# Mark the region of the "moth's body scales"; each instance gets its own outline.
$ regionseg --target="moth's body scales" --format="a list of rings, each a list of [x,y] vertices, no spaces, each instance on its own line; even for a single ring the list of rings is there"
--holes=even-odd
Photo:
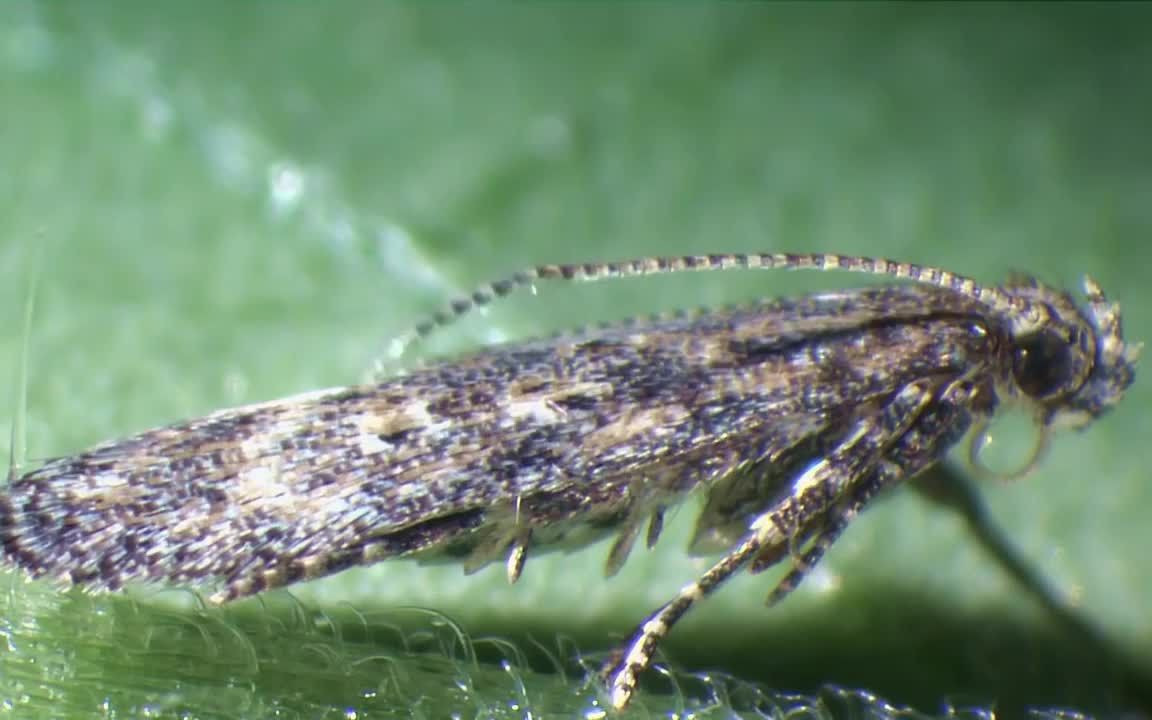
[[[905,277],[921,284],[819,294],[728,309],[633,321],[544,340],[494,347],[375,384],[324,391],[233,410],[147,432],[48,463],[14,481],[0,500],[0,543],[9,560],[33,573],[109,590],[131,581],[220,582],[216,602],[394,556],[461,560],[469,570],[503,559],[513,581],[536,549],[579,546],[614,533],[607,572],[618,570],[645,524],[649,545],[659,536],[663,510],[695,491],[706,495],[693,542],[696,551],[727,551],[727,556],[644,623],[610,672],[613,705],[624,706],[658,642],[680,616],[740,568],[763,569],[792,553],[795,565],[771,596],[785,596],[873,495],[937,462],[974,423],[990,416],[1003,398],[1030,402],[1044,428],[1065,417],[1084,424],[1115,403],[1131,381],[1136,349],[1123,343],[1117,309],[1091,284],[1087,312],[1069,296],[1030,282],[990,289],[942,270],[864,258],[768,255],[653,259],[588,266],[543,266],[494,284],[416,329],[416,336],[519,286],[547,278],[585,279],[676,270],[790,267],[837,268]]]
[[[956,347],[984,354],[988,334],[972,331],[977,317],[904,324],[848,339],[840,329],[830,341],[814,341],[812,327],[853,302],[856,314],[840,316],[845,328],[896,304],[907,314],[930,312],[934,291],[907,287],[859,296],[831,294],[802,307],[786,301],[791,327],[765,327],[784,308],[771,306],[657,322],[640,330],[610,331],[484,352],[452,364],[418,371],[378,385],[329,391],[215,414],[202,420],[155,430],[72,457],[52,461],[21,479],[12,492],[13,501],[26,494],[40,512],[71,521],[51,543],[69,551],[70,580],[115,588],[123,578],[182,581],[205,577],[261,584],[270,565],[289,581],[323,568],[319,558],[339,554],[344,562],[360,548],[375,559],[389,555],[387,535],[440,518],[481,508],[480,529],[515,520],[511,502],[520,500],[519,523],[546,526],[572,517],[592,525],[627,511],[635,493],[628,486],[652,467],[660,471],[648,479],[652,502],[668,501],[738,462],[787,450],[798,427],[807,437],[829,421],[822,416],[870,399],[938,367],[952,371]],[[891,367],[869,355],[904,343],[921,346],[905,367]],[[551,499],[557,493],[596,498],[592,484],[607,497],[590,507]],[[525,413],[518,409],[528,402],[547,403],[551,411]],[[759,345],[763,336],[781,340],[780,349]],[[301,567],[274,568],[285,557]],[[433,545],[464,538],[436,536]],[[75,515],[87,502],[93,511]]]

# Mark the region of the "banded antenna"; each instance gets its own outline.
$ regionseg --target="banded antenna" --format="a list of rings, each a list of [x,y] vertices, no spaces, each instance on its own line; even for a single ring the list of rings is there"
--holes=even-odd
[[[970,298],[1001,314],[1010,314],[1026,325],[1040,324],[1046,317],[1044,310],[1025,298],[1007,293],[1000,288],[984,286],[973,279],[940,268],[878,258],[827,253],[725,253],[721,254],[672,256],[653,256],[613,262],[573,264],[547,264],[524,269],[478,288],[469,295],[456,298],[428,318],[397,337],[390,344],[388,355],[393,360],[401,358],[410,346],[476,309],[490,305],[498,299],[540,281],[596,282],[601,280],[689,272],[745,269],[750,270],[830,270],[895,277],[942,288]]]

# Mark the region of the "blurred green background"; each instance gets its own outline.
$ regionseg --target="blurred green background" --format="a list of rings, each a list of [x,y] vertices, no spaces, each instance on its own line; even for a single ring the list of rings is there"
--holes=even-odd
[[[392,338],[453,295],[527,264],[688,252],[814,250],[881,255],[941,266],[996,283],[1016,268],[1072,288],[1089,272],[1125,307],[1129,338],[1152,340],[1152,54],[1150,6],[506,4],[8,2],[0,11],[0,432],[17,419],[23,307],[36,277],[26,424],[28,462],[187,416],[365,378]],[[637,552],[618,578],[602,579],[605,546],[531,559],[520,584],[508,588],[498,567],[467,578],[457,568],[388,563],[218,610],[199,610],[184,590],[93,597],[0,574],[0,712],[19,717],[591,717],[601,699],[571,661],[594,661],[707,563],[682,552],[693,513],[685,507],[655,551]],[[941,716],[973,707],[1018,717],[1031,707],[1148,716],[1147,698],[1121,660],[1065,630],[1004,574],[948,511],[900,491],[861,517],[805,586],[778,609],[762,608],[770,577],[740,577],[681,625],[666,647],[676,684],[653,672],[632,713],[710,717],[793,711],[793,717],[895,715],[905,704]],[[984,485],[995,518],[1024,556],[1137,667],[1152,668],[1152,493],[1149,489],[1150,383],[1141,376],[1120,409],[1084,434],[1058,436],[1040,469],[1025,481]],[[415,354],[438,354],[627,315],[863,283],[852,277],[756,273],[650,279],[522,294],[438,334]],[[993,438],[1008,459],[1028,453],[1028,423],[1005,423]]]

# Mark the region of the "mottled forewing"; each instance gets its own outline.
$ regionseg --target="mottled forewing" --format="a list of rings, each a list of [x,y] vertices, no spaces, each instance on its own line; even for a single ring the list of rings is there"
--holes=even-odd
[[[374,385],[327,391],[215,414],[200,420],[150,431],[45,465],[15,481],[0,505],[5,552],[32,571],[108,588],[133,580],[265,580],[240,587],[254,589],[333,571],[349,564],[460,543],[460,535],[489,532],[495,524],[610,523],[648,508],[670,504],[698,487],[727,487],[728,499],[706,511],[697,534],[728,538],[753,509],[770,501],[773,490],[731,488],[722,481],[750,468],[770,469],[774,459],[835,428],[916,378],[970,372],[982,351],[981,315],[949,292],[922,288],[890,288],[831,294],[672,318],[655,319],[544,341],[496,348]]]

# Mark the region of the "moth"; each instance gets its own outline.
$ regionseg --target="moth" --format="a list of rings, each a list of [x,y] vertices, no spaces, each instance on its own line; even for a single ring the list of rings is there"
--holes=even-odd
[[[109,591],[130,582],[216,583],[210,601],[221,602],[392,557],[460,561],[468,572],[500,560],[514,583],[532,551],[579,547],[611,535],[606,572],[618,571],[641,533],[650,547],[660,536],[664,511],[694,493],[705,497],[691,549],[723,554],[713,566],[645,620],[604,670],[612,706],[626,707],[659,642],[687,611],[740,570],[757,572],[789,558],[792,565],[769,596],[770,603],[787,596],[873,496],[928,469],[1008,401],[1029,407],[1042,433],[1061,425],[1084,427],[1113,407],[1132,383],[1139,348],[1123,339],[1119,309],[1087,278],[1083,300],[1022,277],[995,288],[945,270],[886,260],[828,254],[760,253],[636,259],[626,262],[541,266],[516,273],[453,303],[400,340],[405,344],[515,289],[548,279],[589,280],[695,270],[811,268],[891,276],[902,283],[628,321],[546,339],[492,346],[372,384],[317,391],[154,429],[49,462],[13,480],[0,498],[0,548],[7,561],[31,574]]]

